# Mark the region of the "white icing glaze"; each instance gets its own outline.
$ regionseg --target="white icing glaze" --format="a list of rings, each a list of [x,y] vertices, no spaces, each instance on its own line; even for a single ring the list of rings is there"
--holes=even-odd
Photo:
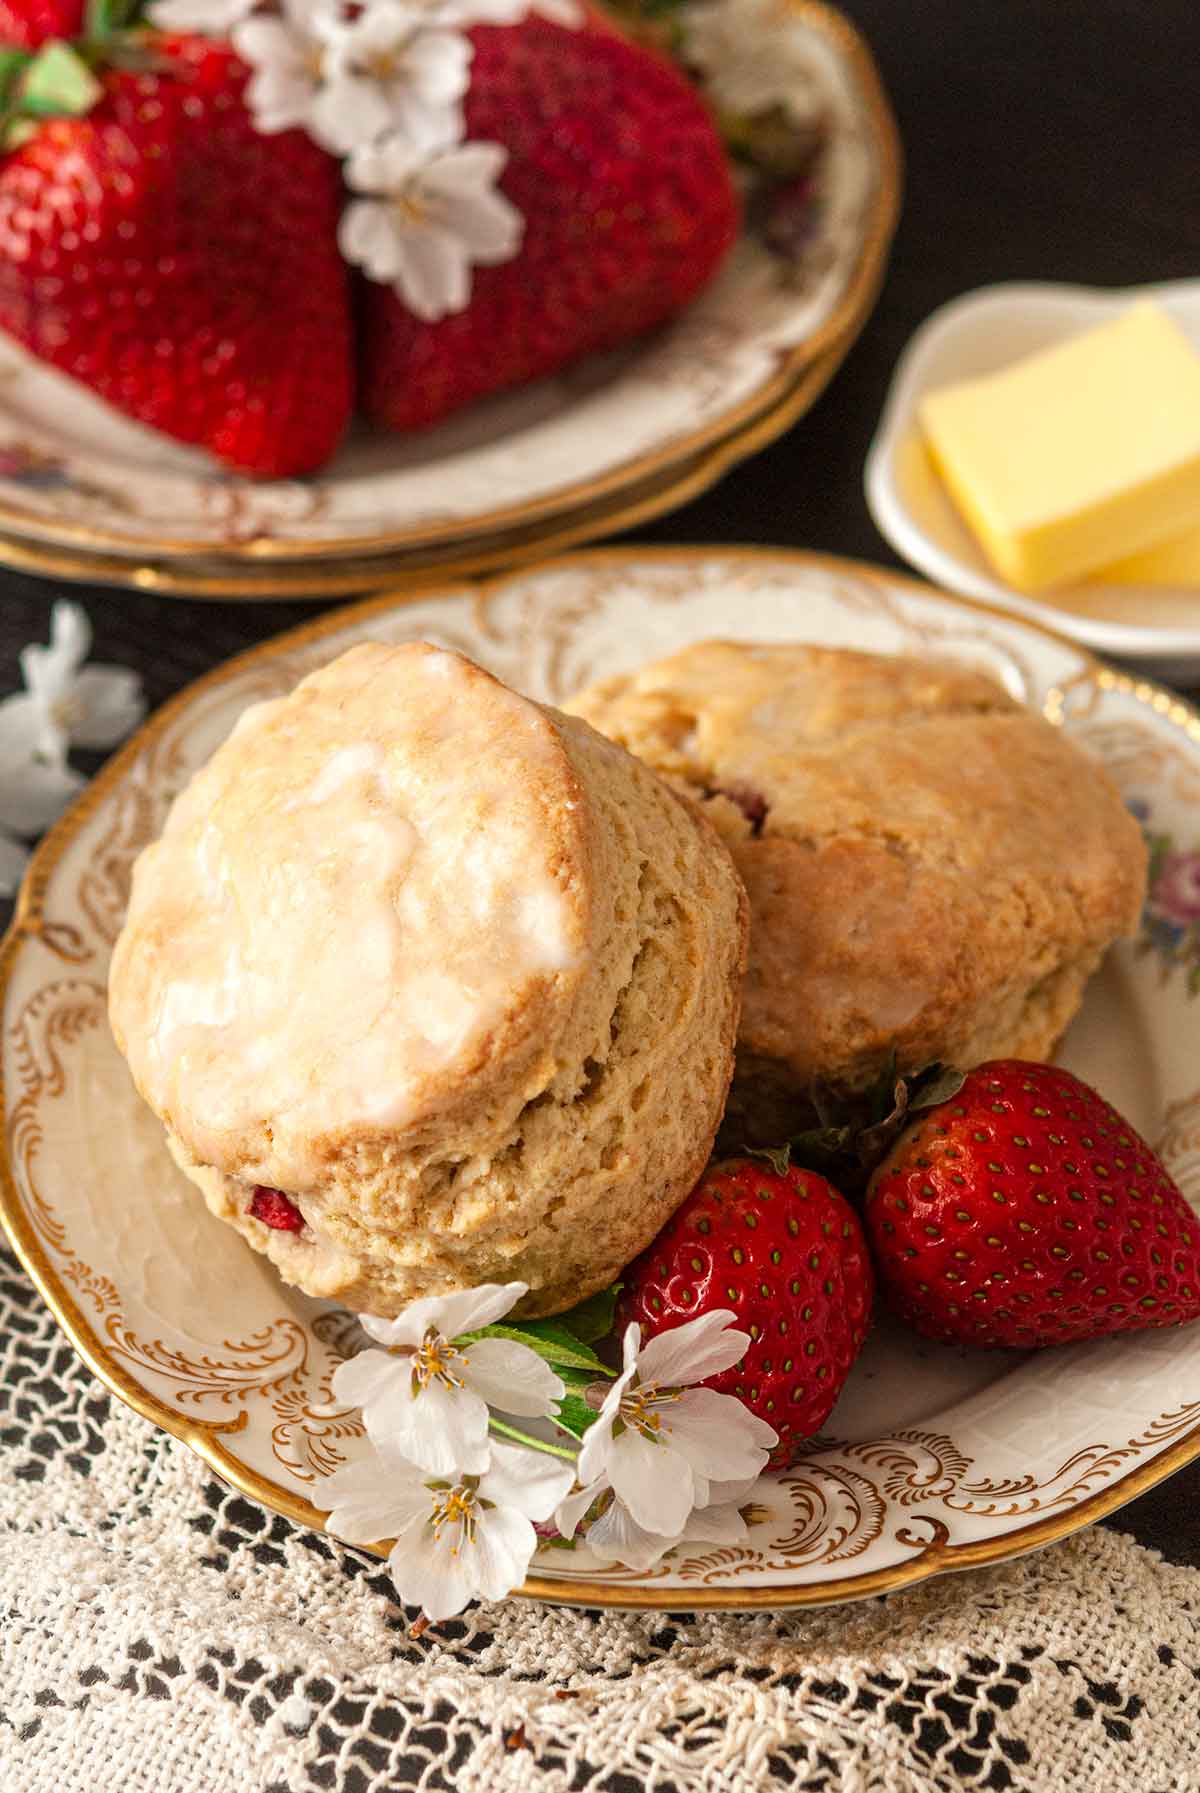
[[[552,725],[542,712],[443,650],[367,645],[312,676],[289,698],[256,705],[172,808],[164,833],[137,861],[127,931],[114,956],[113,1009],[136,1075],[159,1112],[172,1116],[198,1156],[219,1161],[221,1138],[247,1125],[270,1122],[277,1173],[300,1191],[315,1170],[305,1146],[315,1136],[366,1122],[397,1128],[422,1118],[457,1067],[470,1058],[532,979],[569,971],[583,952],[582,919],[564,894],[547,817],[547,791],[569,801],[566,770]]]

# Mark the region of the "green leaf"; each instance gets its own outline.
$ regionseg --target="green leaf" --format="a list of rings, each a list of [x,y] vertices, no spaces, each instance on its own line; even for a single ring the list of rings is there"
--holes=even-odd
[[[142,9],[142,0],[88,0],[85,13],[84,36],[91,43],[101,43],[117,34],[130,29],[139,22]]]
[[[610,1377],[615,1373],[599,1359],[591,1348],[580,1340],[562,1324],[560,1319],[539,1320],[500,1322],[460,1336],[466,1341],[485,1338],[502,1338],[521,1343],[533,1350],[555,1369],[575,1369],[588,1372],[589,1381],[599,1376]]]
[[[559,1404],[558,1412],[555,1416],[555,1423],[575,1438],[580,1439],[597,1418],[597,1413],[578,1395],[568,1394]]]
[[[585,1344],[592,1344],[610,1335],[613,1330],[617,1300],[622,1284],[614,1283],[585,1300],[567,1312],[557,1317],[559,1323]]]
[[[935,1062],[926,1068],[910,1087],[909,1112],[921,1111],[953,1099],[960,1091],[965,1081],[965,1074],[950,1066]]]
[[[29,52],[9,47],[0,47],[0,94],[7,98],[9,90],[16,79],[30,63],[32,58]]]
[[[43,47],[28,66],[21,84],[17,102],[20,113],[27,117],[77,116],[86,113],[100,96],[103,89],[82,58],[65,42],[53,41]]]
[[[595,1369],[560,1364],[555,1367],[560,1378],[568,1388],[585,1389],[598,1382],[598,1378]],[[611,1377],[612,1371],[606,1370],[606,1375]]]
[[[781,1145],[758,1148],[746,1147],[746,1155],[768,1161],[776,1175],[783,1176],[790,1167],[792,1146],[790,1141],[786,1141]]]

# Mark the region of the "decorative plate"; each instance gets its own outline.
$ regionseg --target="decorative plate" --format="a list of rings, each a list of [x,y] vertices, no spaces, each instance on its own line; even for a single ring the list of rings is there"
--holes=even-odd
[[[997,285],[964,295],[938,310],[918,331],[900,359],[866,470],[866,496],[875,522],[892,546],[923,574],[953,590],[1050,626],[1088,647],[1182,679],[1200,674],[1200,590],[1118,584],[1082,584],[1033,597],[1014,590],[996,576],[934,470],[916,426],[916,409],[925,392],[956,380],[985,374],[1119,315],[1141,297],[1160,302],[1200,350],[1200,279],[1131,289],[1101,289],[1043,283]]]
[[[435,430],[404,438],[362,430],[324,471],[306,481],[252,482],[221,471],[207,458],[121,417],[85,390],[5,342],[0,348],[0,530],[11,537],[135,558],[210,555],[249,563],[440,549],[501,531],[545,523],[661,476],[775,407],[810,361],[836,345],[846,345],[874,299],[898,209],[900,176],[896,130],[868,50],[847,21],[815,0],[782,0],[797,86],[829,122],[810,236],[795,259],[782,259],[749,227],[716,282],[669,327],[620,352],[590,359],[561,375],[480,404]]]
[[[139,559],[0,535],[0,563],[60,580],[129,587],[172,595],[253,601],[278,597],[321,598],[364,593],[385,585],[415,589],[430,583],[516,566],[639,525],[701,494],[737,462],[773,440],[811,407],[838,369],[861,326],[857,324],[844,338],[807,365],[769,410],[695,456],[606,499],[563,512],[550,519],[437,549],[340,558],[316,557],[294,561],[175,557]]]
[[[956,657],[986,668],[1106,763],[1154,841],[1157,878],[1139,940],[1119,947],[1092,986],[1062,1059],[1105,1091],[1159,1147],[1180,1183],[1200,1199],[1200,903],[1200,715],[1162,690],[1106,668],[1051,634],[865,565],[775,551],[596,552],[409,602],[386,597],[334,614],[229,662],[167,705],[99,778],[38,852],[0,961],[6,1161],[0,1183],[4,1215],[18,1251],[80,1353],[122,1399],[196,1448],[230,1484],[304,1524],[322,1525],[322,1479],[362,1447],[356,1412],[330,1407],[330,1375],[354,1328],[347,1314],[297,1294],[206,1209],[172,1164],[157,1123],[136,1097],[105,1022],[105,978],[134,854],[159,828],[169,799],[223,738],[246,703],[277,693],[355,640],[427,637],[463,650],[527,693],[546,700],[699,638],[796,639]],[[1084,1526],[1200,1454],[1200,1328],[1153,1332],[1025,1356],[947,1350],[895,1328],[874,1335],[812,1455],[770,1482],[746,1546],[685,1548],[645,1576],[548,1549],[524,1592],[592,1605],[771,1607],[846,1600],[1028,1550]]]

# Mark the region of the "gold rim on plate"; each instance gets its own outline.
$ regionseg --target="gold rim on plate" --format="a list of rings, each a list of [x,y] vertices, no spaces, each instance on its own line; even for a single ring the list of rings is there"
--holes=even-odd
[[[295,563],[409,551],[465,549],[461,558],[438,565],[438,571],[481,570],[499,563],[500,547],[470,549],[472,539],[544,523],[547,527],[520,549],[524,555],[564,547],[598,532],[579,524],[553,529],[552,524],[606,499],[613,501],[615,521],[598,525],[606,532],[631,525],[626,509],[640,522],[698,493],[730,465],[794,421],[800,410],[789,410],[797,383],[815,362],[834,356],[828,379],[865,323],[881,284],[900,209],[903,159],[897,126],[867,42],[849,21],[823,0],[785,0],[798,16],[832,43],[852,71],[873,130],[879,160],[870,223],[846,289],[829,317],[801,343],[777,353],[775,372],[747,398],[710,423],[590,481],[582,481],[543,498],[508,506],[438,530],[421,526],[340,540],[293,543],[262,535],[230,548],[215,548],[214,542],[167,538],[151,543],[127,533],[35,514],[18,504],[0,498],[0,561],[30,571],[193,596],[239,596],[233,569],[200,575],[203,591],[159,561],[189,556],[257,568],[276,561],[293,563],[286,587],[256,582],[254,596],[329,595],[358,591],[405,569],[379,566],[365,576],[335,569],[325,581],[315,574],[306,591]],[[701,484],[692,483],[700,474],[685,473],[678,485],[664,486],[654,510],[629,498],[630,491],[724,446],[730,453]],[[111,552],[101,569],[84,572],[52,550],[73,548],[120,550],[129,564],[123,573]],[[771,435],[757,435],[769,417],[780,420]],[[733,445],[745,439],[751,444],[737,453]]]
[[[564,516],[557,525],[483,540],[476,548],[437,556],[372,557],[325,564],[229,566],[206,563],[143,562],[90,554],[0,536],[0,565],[68,581],[122,587],[166,596],[260,602],[283,598],[324,599],[361,594],[385,583],[396,589],[513,569],[649,521],[703,494],[733,467],[776,439],[810,409],[835,375],[866,320],[866,313],[845,341],[807,369],[776,407],[674,474],[663,484],[653,484],[608,505]]]
[[[905,1563],[806,1586],[695,1589],[618,1586],[591,1581],[530,1576],[517,1593],[549,1603],[640,1610],[772,1610],[836,1604],[896,1590],[943,1572],[996,1564],[1072,1535],[1136,1498],[1200,1456],[1199,1425],[1152,1460],[1067,1510],[987,1539],[953,1545],[937,1535]],[[6,1149],[0,1156],[0,1215],[15,1250],[57,1321],[92,1372],[131,1409],[189,1445],[230,1486],[295,1523],[322,1531],[326,1515],[320,1508],[245,1465],[227,1450],[222,1437],[245,1426],[246,1413],[215,1428],[169,1407],[135,1382],[107,1349],[57,1275],[27,1216]],[[48,877],[87,821],[145,750],[162,735],[182,709],[244,667],[336,633],[349,623],[436,591],[446,583],[440,577],[399,593],[388,592],[324,615],[274,637],[222,663],[166,702],[106,765],[35,852],[0,950],[0,1004],[5,1003],[15,963],[23,942],[40,938]],[[1022,620],[1020,626],[1070,649],[1102,688],[1119,691],[1148,706],[1200,745],[1200,710],[1153,682],[1108,668],[1087,651],[1044,626]],[[927,595],[937,590],[927,583],[869,563],[806,551],[732,546],[718,552],[745,561],[789,561]],[[602,549],[544,562],[538,571],[573,566],[687,560],[715,551],[702,547]],[[955,606],[1013,621],[999,606],[955,596]],[[475,582],[481,606],[508,576]]]

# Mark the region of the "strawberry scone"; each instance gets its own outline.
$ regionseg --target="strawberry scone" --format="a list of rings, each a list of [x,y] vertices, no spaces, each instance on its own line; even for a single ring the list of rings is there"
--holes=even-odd
[[[525,1312],[553,1312],[608,1284],[654,1235],[689,1190],[708,1157],[730,1078],[746,926],[745,897],[727,851],[702,816],[641,764],[579,722],[525,700],[458,655],[429,646],[365,644],[308,677],[287,697],[254,706],[175,803],[161,838],[140,855],[110,977],[111,1025],[141,1093],[165,1124],[173,1154],[210,1204],[300,1288],[387,1317],[415,1298],[496,1280],[529,1283]]]
[[[965,1067],[996,1057],[1044,1058],[1053,1052],[1107,946],[1136,927],[1145,886],[1146,852],[1140,831],[1105,772],[1053,727],[980,672],[946,662],[801,645],[756,645],[709,641],[585,691],[567,706],[667,776],[700,804],[731,848],[751,901],[751,936],[733,1109],[746,1134],[783,1137],[815,1082],[859,1089],[875,1080],[895,1052],[901,1072],[941,1059]]]

